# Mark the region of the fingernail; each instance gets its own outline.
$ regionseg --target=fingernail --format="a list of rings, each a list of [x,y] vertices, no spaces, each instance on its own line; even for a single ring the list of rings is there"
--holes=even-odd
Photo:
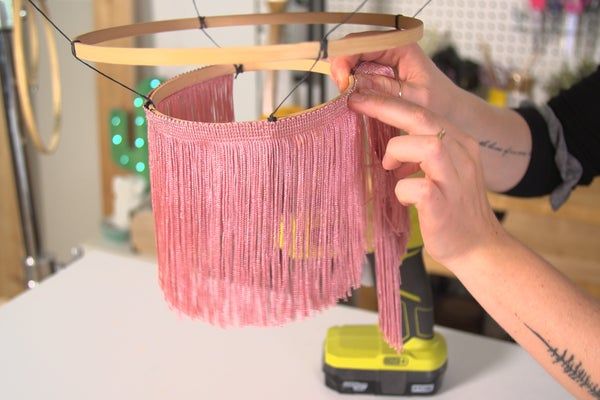
[[[387,170],[393,169],[389,167],[393,164],[393,158],[387,155],[387,153],[385,153],[382,160],[382,167]]]

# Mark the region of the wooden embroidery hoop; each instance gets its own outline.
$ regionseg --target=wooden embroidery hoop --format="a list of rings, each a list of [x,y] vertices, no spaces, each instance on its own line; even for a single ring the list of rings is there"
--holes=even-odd
[[[56,151],[60,140],[61,120],[62,112],[60,74],[56,43],[51,24],[44,19],[43,21],[49,60],[52,95],[52,104],[53,124],[51,134],[47,145],[42,138],[34,114],[30,92],[30,86],[37,81],[37,68],[39,61],[39,44],[37,38],[37,30],[33,21],[34,16],[33,7],[28,3],[26,4],[28,15],[28,32],[31,42],[29,53],[30,63],[26,61],[23,25],[20,13],[23,4],[22,0],[13,0],[13,37],[14,65],[19,101],[25,126],[34,147],[41,153],[50,154]],[[48,13],[46,1],[40,1],[39,6],[44,12]]]
[[[393,28],[394,30],[381,33],[375,36],[356,36],[328,41],[326,45],[327,55],[338,56],[386,50],[418,41],[423,35],[423,24],[420,20],[400,15],[365,13],[341,13],[320,12],[316,13],[281,13],[217,16],[158,21],[119,26],[95,31],[80,35],[72,42],[72,51],[76,57],[86,61],[113,64],[147,66],[175,65],[238,64],[305,59],[313,59],[321,55],[322,43],[317,41],[288,44],[219,48],[160,48],[114,47],[103,45],[107,41],[151,34],[195,29],[255,25],[322,24],[354,24]]]

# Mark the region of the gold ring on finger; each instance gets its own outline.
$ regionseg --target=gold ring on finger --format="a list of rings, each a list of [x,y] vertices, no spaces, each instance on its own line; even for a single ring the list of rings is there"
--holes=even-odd
[[[441,128],[441,129],[437,134],[438,139],[441,140],[443,139],[446,134],[446,132],[445,128]]]

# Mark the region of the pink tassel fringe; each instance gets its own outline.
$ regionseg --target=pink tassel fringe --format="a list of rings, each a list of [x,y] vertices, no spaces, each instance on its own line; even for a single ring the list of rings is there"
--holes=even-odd
[[[378,122],[358,116],[346,107],[347,94],[316,110],[277,121],[234,122],[232,76],[223,76],[185,88],[156,105],[160,113],[147,111],[149,134],[150,167],[160,283],[169,305],[187,315],[219,326],[278,325],[301,318],[333,305],[359,286],[366,244],[367,223],[372,226],[376,258],[380,327],[389,344],[398,350],[402,345],[401,312],[399,293],[399,264],[405,249],[408,227],[407,211],[394,199],[394,177],[381,168],[381,159],[387,142],[396,130]],[[373,65],[362,65],[360,73],[389,73],[389,69]],[[366,208],[367,201],[372,202],[372,221],[367,221]],[[366,188],[368,170],[373,188],[368,194]],[[367,157],[364,144],[365,133],[371,149]],[[366,158],[371,160],[370,168],[364,169]]]

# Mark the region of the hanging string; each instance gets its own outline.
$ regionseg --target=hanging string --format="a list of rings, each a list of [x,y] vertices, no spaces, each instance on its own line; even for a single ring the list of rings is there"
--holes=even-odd
[[[369,0],[363,0],[356,9],[343,20],[337,24],[332,28],[321,38],[319,51],[312,65],[299,81],[295,84],[291,90],[275,108],[268,118],[269,123],[277,121],[276,113],[285,102],[308,78],[317,64],[319,60],[324,59],[328,57],[328,37],[342,25],[348,22],[355,14],[359,12],[368,1]]]
[[[216,47],[221,48],[221,47],[214,38],[210,35],[206,29],[207,27],[206,20],[206,16],[201,16],[197,5],[196,0],[192,0],[194,8],[196,12],[199,23],[199,28],[201,31]],[[243,64],[234,64],[235,69],[235,73],[234,78],[237,78],[239,74],[244,71]]]
[[[207,27],[205,17],[200,15],[200,13],[196,3],[196,0],[192,0],[195,11],[196,11],[197,17],[199,21],[199,28],[202,32],[216,47],[221,48],[221,47],[214,39],[206,30],[205,28]]]
[[[276,113],[285,102],[308,78],[314,69],[319,60],[324,59],[328,57],[328,39],[331,34],[341,26],[345,24],[357,13],[358,13],[369,0],[363,0],[355,10],[351,13],[342,21],[337,24],[326,33],[320,41],[319,51],[313,63],[309,69],[299,81],[295,84],[291,90],[276,107],[268,117],[268,121],[273,122],[277,121]],[[80,42],[77,40],[73,40],[67,35],[35,4],[33,0],[27,0],[41,16],[53,26],[56,31],[69,43],[73,57],[85,66],[127,90],[145,99],[145,106],[154,104],[147,95],[141,93],[119,81],[76,56],[75,43]],[[207,26],[205,17],[201,16],[195,0],[192,0],[199,22],[200,29],[213,44],[217,47],[221,47],[206,30]],[[243,64],[234,64],[235,70],[235,78],[244,71]],[[427,0],[425,4],[414,14],[413,18],[415,17],[433,1]],[[396,26],[397,30],[400,27]]]
[[[153,105],[151,99],[147,96],[141,93],[119,81],[105,73],[88,63],[80,59],[76,54],[75,48],[75,44],[81,41],[70,39],[32,0],[27,0],[47,22],[48,21],[55,29],[65,40],[69,42],[72,54],[75,59],[92,70],[129,91],[141,97],[146,101],[145,105]]]
[[[359,12],[368,1],[369,0],[365,0],[360,3],[358,7],[342,21],[337,24],[324,35],[320,42],[319,52],[312,65],[300,80],[296,83],[288,94],[282,100],[268,117],[268,121],[273,122],[277,121],[276,113],[285,102],[309,77],[319,60],[327,58],[328,54],[327,48],[328,42],[328,37],[337,29],[342,25],[348,22],[355,14]],[[413,17],[414,18],[433,1],[431,0],[427,0],[416,12]],[[398,17],[401,15],[397,15],[396,22],[396,29],[400,29],[398,25]]]
[[[425,4],[424,3],[413,16],[413,18],[414,18],[420,14],[420,12],[430,4],[432,0],[427,0]]]

